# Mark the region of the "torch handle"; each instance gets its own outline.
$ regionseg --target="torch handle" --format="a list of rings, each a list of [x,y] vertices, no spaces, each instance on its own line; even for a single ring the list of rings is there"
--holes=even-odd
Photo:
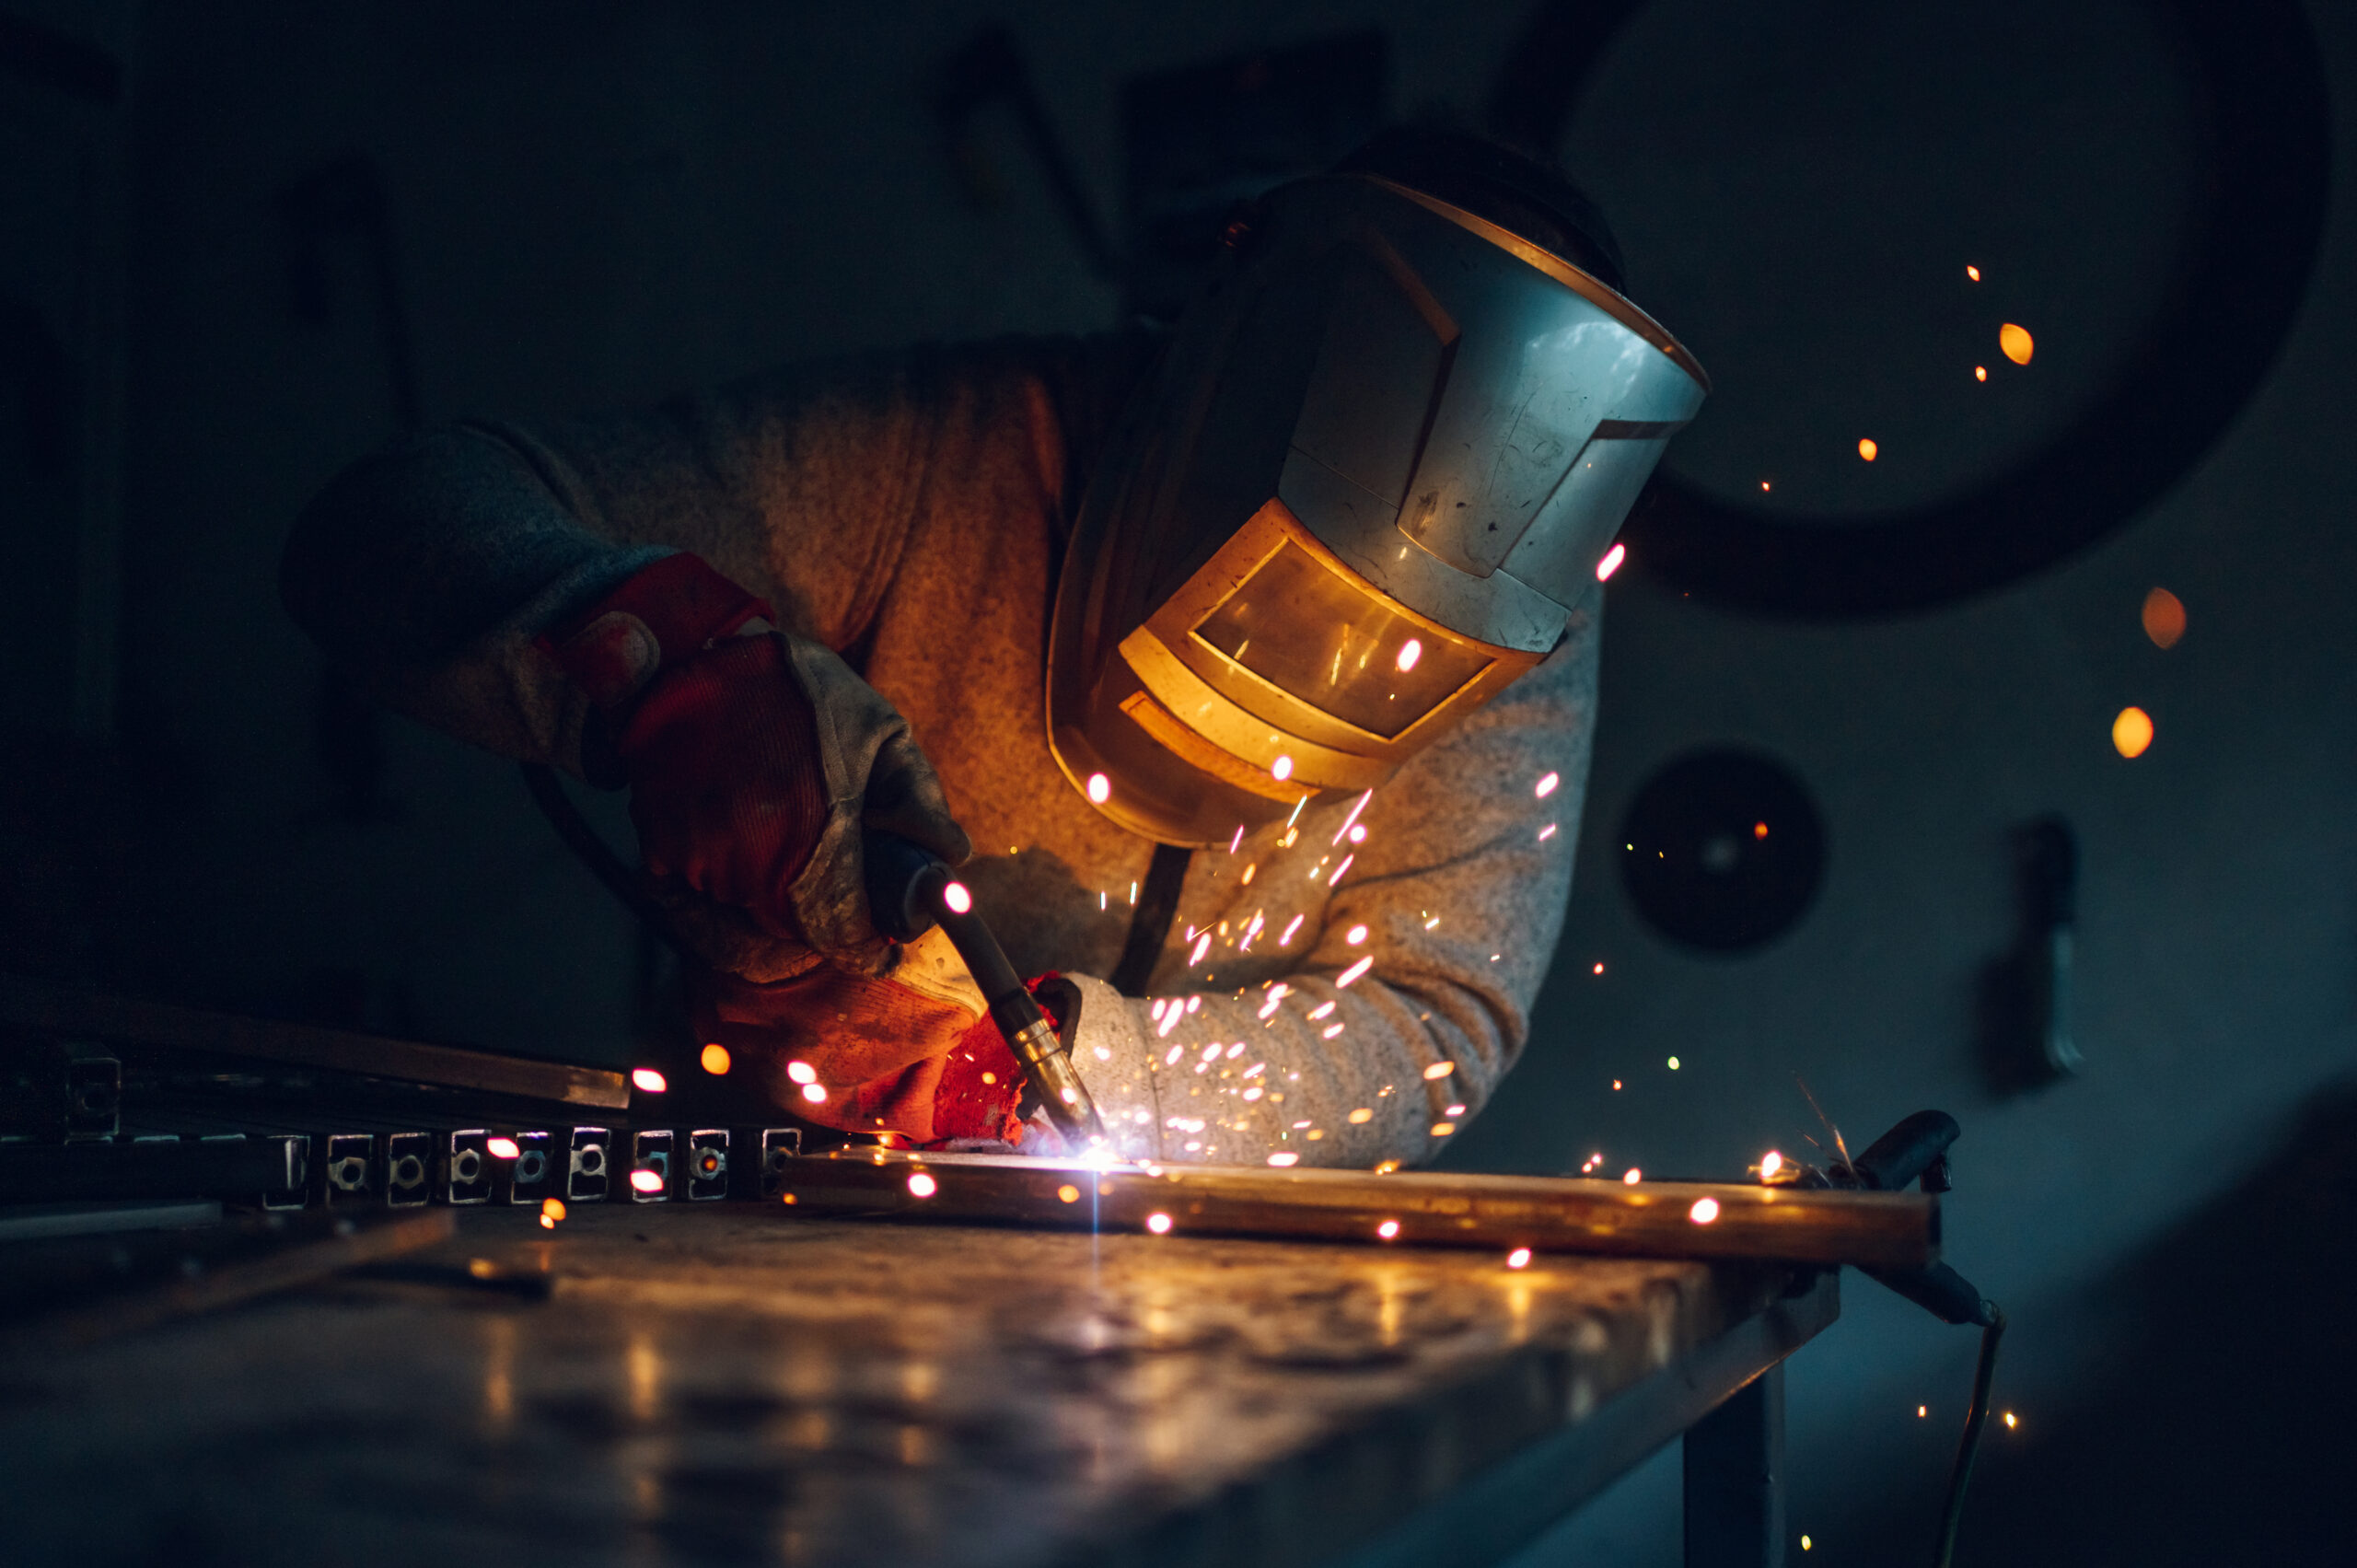
[[[1075,1145],[1106,1138],[1101,1118],[1063,1044],[970,900],[961,911],[949,899],[954,878],[947,867],[917,846],[895,836],[871,833],[863,843],[866,888],[877,929],[895,940],[908,941],[937,923],[958,952],[983,997],[990,1013],[1058,1131]]]

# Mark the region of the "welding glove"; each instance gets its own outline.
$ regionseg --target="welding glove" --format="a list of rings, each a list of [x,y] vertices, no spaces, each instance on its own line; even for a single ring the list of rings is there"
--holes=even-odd
[[[950,1143],[1021,1145],[1038,1135],[1021,1070],[952,945],[937,927],[897,949],[890,967],[878,974],[853,974],[828,966],[780,982],[760,983],[718,971],[693,978],[691,1013],[702,1040],[720,1043],[771,1098],[807,1121],[849,1132],[896,1134],[920,1145]],[[1051,974],[1033,982],[1034,992],[1054,1020],[1062,979]]]
[[[970,856],[970,841],[951,818],[938,780],[896,710],[825,646],[772,630],[770,607],[690,554],[671,555],[646,567],[542,639],[542,645],[598,706],[598,719],[584,747],[585,770],[600,782],[626,783],[651,889],[714,964],[759,981],[800,974],[825,961],[867,973],[888,962],[890,945],[873,929],[863,888],[861,838],[871,828],[900,834],[954,865]]]

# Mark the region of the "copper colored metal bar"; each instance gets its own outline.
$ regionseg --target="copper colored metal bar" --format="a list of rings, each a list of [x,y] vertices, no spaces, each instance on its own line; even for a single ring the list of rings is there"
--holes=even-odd
[[[1939,1200],[1921,1194],[1813,1191],[1732,1183],[1625,1182],[1575,1179],[1189,1166],[1092,1166],[994,1156],[946,1156],[860,1149],[788,1160],[781,1182],[794,1213],[1185,1234],[1211,1234],[1688,1259],[1744,1259],[1892,1269],[1920,1269],[1939,1256]]]

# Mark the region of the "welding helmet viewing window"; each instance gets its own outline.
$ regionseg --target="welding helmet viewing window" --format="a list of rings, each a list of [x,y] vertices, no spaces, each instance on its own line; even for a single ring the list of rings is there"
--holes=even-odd
[[[1129,830],[1171,844],[1206,845],[1292,811],[1303,796],[1373,787],[1552,650],[1671,434],[1692,418],[1709,387],[1694,357],[1620,293],[1617,251],[1595,211],[1559,174],[1471,136],[1404,131],[1382,135],[1329,173],[1282,186],[1237,215],[1209,279],[1190,303],[1092,474],[1059,584],[1047,670],[1050,742],[1060,766],[1099,810]]]

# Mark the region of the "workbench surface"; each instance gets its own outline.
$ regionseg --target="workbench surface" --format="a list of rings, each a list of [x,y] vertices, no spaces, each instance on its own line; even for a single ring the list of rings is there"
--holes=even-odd
[[[554,1293],[538,1301],[468,1284],[344,1280],[69,1353],[0,1366],[0,1536],[17,1562],[354,1565],[369,1563],[1204,1564],[1304,1567],[1328,1560],[1472,1562],[1504,1551],[1619,1475],[1834,1318],[1835,1280],[1765,1266],[1538,1257],[1522,1271],[1486,1252],[819,1221],[762,1205],[582,1206],[552,1232],[530,1210],[466,1210],[437,1260],[551,1273]]]

